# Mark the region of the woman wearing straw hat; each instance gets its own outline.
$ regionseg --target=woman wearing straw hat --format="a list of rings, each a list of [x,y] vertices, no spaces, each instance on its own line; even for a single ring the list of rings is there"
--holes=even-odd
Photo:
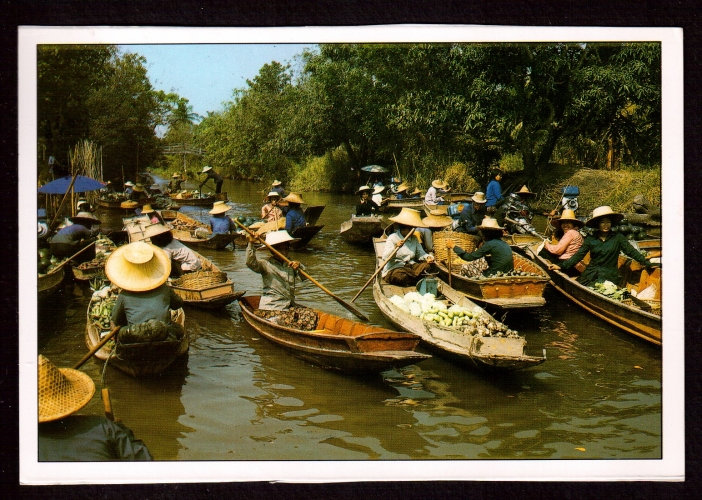
[[[209,212],[212,216],[210,219],[210,227],[213,234],[229,234],[231,231],[236,229],[236,225],[230,217],[225,213],[233,208],[224,201],[218,201],[213,204],[213,208]]]
[[[181,186],[183,181],[181,174],[177,173],[173,173],[172,176],[171,180],[169,182],[169,190],[171,193],[175,193],[181,190]]]
[[[387,203],[388,199],[383,199],[382,193],[386,190],[386,187],[381,184],[374,187],[371,199],[376,205],[381,206]]]
[[[128,196],[128,200],[140,202],[143,199],[148,197],[146,190],[140,183],[133,186],[132,191]]]
[[[473,252],[467,252],[455,244],[452,240],[448,239],[446,243],[447,248],[453,249],[457,256],[466,261],[470,262],[484,257],[489,267],[483,273],[484,276],[491,276],[498,272],[508,272],[514,269],[513,259],[511,247],[504,241],[501,238],[504,228],[499,226],[495,218],[485,217],[478,229],[480,235],[484,241],[483,245]]]
[[[112,310],[111,321],[116,326],[130,326],[155,321],[168,326],[172,324],[170,310],[180,309],[184,302],[166,283],[171,271],[171,260],[164,250],[143,240],[116,248],[108,258],[105,264],[105,274],[112,283],[122,289]]]
[[[286,215],[286,221],[285,230],[292,235],[296,228],[306,226],[306,222],[304,214],[301,208],[301,204],[305,203],[301,196],[297,193],[292,192],[282,200],[287,202],[289,208]]]
[[[215,193],[217,194],[221,193],[221,189],[223,182],[223,177],[209,166],[205,166],[199,174],[207,174],[206,178],[200,183],[199,188],[201,188],[209,179],[213,179],[215,183]]]
[[[133,187],[136,185],[129,180],[124,183],[125,190],[124,188],[124,195],[128,198],[133,192]]]
[[[305,269],[298,261],[292,261],[288,265],[276,255],[272,255],[269,259],[263,260],[257,258],[254,243],[255,239],[251,235],[247,235],[248,243],[246,251],[246,264],[248,268],[262,276],[263,288],[259,308],[263,310],[282,310],[287,309],[294,305],[296,284],[304,279],[295,271],[299,268]],[[266,232],[266,243],[272,246],[287,258],[291,242],[300,241],[291,237],[286,230]]]
[[[403,183],[398,186],[394,192],[395,192],[395,199],[399,200],[408,198],[407,192],[410,186],[404,183]]]
[[[146,204],[140,209],[142,210],[137,209],[138,215],[144,215],[148,216],[152,224],[165,224],[165,222],[157,211],[152,208],[151,204]]]
[[[73,224],[64,227],[57,232],[50,241],[50,249],[53,256],[60,257],[67,257],[72,255],[88,244],[96,240],[98,231],[91,228],[102,223],[91,212],[79,212],[76,216],[68,218]],[[80,262],[93,259],[96,251],[92,248],[81,253],[76,259]]]
[[[280,220],[284,217],[283,210],[278,206],[281,196],[278,192],[274,191],[270,191],[264,200],[264,201],[268,202],[262,207],[261,214],[261,218],[269,222]]]
[[[274,180],[272,183],[270,191],[278,193],[278,195],[282,198],[284,198],[288,195],[283,187],[282,182],[278,180]]]
[[[356,216],[369,216],[376,212],[380,211],[380,206],[373,201],[370,197],[370,193],[374,190],[369,186],[365,185],[360,187],[356,194],[360,194],[360,200],[356,207]]]
[[[388,238],[385,244],[382,257],[383,262],[388,259],[396,247],[400,247],[392,258],[385,265],[381,273],[385,283],[402,286],[414,286],[420,278],[422,273],[430,269],[434,261],[433,255],[427,253],[418,239],[413,236],[402,244],[402,242],[412,228],[425,228],[418,211],[406,208],[403,208],[397,216],[388,218],[399,226]]]
[[[453,221],[448,215],[439,210],[431,210],[429,215],[423,218],[422,221],[426,227],[422,228],[416,228],[416,232],[418,232],[421,237],[421,242],[424,249],[428,252],[433,252],[434,248],[433,243],[433,232],[440,230],[452,225]]]
[[[201,269],[202,263],[195,252],[174,238],[170,228],[160,224],[155,224],[146,228],[144,234],[144,238],[150,238],[151,242],[165,252],[169,259],[171,264],[170,275],[175,277],[180,276],[185,273],[194,272]]]
[[[579,231],[585,224],[575,216],[575,211],[568,209],[564,209],[561,217],[552,221],[553,226],[558,230],[562,231],[563,235],[556,245],[545,240],[543,249],[538,254],[550,262],[555,263],[569,259],[579,250],[583,243],[583,238]]]
[[[471,197],[472,203],[470,204],[466,204],[460,214],[457,222],[456,231],[458,232],[476,235],[478,234],[478,227],[487,215],[486,206],[486,198],[484,193],[478,191]]]
[[[442,205],[447,203],[440,194],[448,193],[451,190],[447,183],[440,179],[435,179],[431,184],[430,188],[428,189],[424,200],[427,205]]]
[[[632,247],[625,237],[621,233],[611,233],[611,227],[623,219],[623,215],[615,212],[608,206],[602,206],[595,209],[592,216],[585,225],[597,230],[595,234],[586,238],[578,251],[571,257],[559,265],[553,264],[548,267],[552,269],[561,269],[568,270],[580,262],[589,251],[590,261],[585,270],[576,280],[586,286],[607,281],[619,284],[618,265],[618,257],[621,252],[649,269],[654,265],[642,254]]]
[[[136,440],[130,428],[101,416],[73,415],[91,401],[95,391],[95,384],[88,375],[78,370],[67,368],[58,368],[42,355],[38,356],[38,458],[39,462],[83,461],[92,462],[114,460],[153,460],[148,448],[141,440]]]

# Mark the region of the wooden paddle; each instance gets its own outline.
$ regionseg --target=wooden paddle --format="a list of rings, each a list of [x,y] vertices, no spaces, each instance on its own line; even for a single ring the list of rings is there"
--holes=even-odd
[[[401,244],[396,245],[389,257],[379,266],[375,272],[371,277],[359,291],[350,302],[354,302],[376,277],[378,274],[393,257],[396,253],[414,233],[415,229],[416,228],[412,228],[405,238],[399,243]]]
[[[111,339],[119,332],[121,326],[115,326],[99,343],[76,364],[73,368],[78,369],[87,361],[98,351]]]
[[[452,288],[452,255],[451,257],[452,249],[448,247],[447,248],[447,259],[448,281],[448,286]]]
[[[48,274],[52,274],[56,272],[69,262],[74,258],[92,246],[97,242],[95,241],[94,241],[89,244],[68,258],[63,262],[59,265],[47,273]]]
[[[335,300],[344,307],[358,317],[366,321],[368,320],[368,317],[362,312],[336,295],[321,284],[300,268],[296,270],[303,276],[333,298]],[[290,260],[272,246],[265,242],[265,240],[259,237],[238,221],[236,219],[234,222],[251,236],[258,239],[267,247],[270,252],[288,264],[291,264]]]

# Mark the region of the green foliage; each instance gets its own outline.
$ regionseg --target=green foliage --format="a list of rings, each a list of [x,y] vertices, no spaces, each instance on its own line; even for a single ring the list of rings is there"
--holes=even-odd
[[[290,189],[297,192],[314,191],[343,191],[355,189],[363,181],[359,171],[353,168],[352,164],[345,150],[338,148],[318,157],[310,157],[295,169],[293,180],[290,185]]]

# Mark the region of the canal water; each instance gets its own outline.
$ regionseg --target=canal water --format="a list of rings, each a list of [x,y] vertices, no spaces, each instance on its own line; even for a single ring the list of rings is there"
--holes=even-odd
[[[546,292],[547,305],[533,311],[508,312],[505,322],[526,337],[531,354],[546,350],[548,360],[542,365],[514,373],[482,374],[436,355],[416,365],[371,376],[358,377],[331,372],[304,362],[258,335],[243,319],[238,304],[231,304],[221,311],[186,309],[186,325],[190,338],[189,354],[155,378],[133,378],[94,359],[82,366],[99,388],[109,387],[115,416],[144,441],[157,461],[403,460],[580,459],[654,459],[662,457],[662,351],[587,314],[549,287]],[[291,254],[305,265],[310,275],[341,297],[349,301],[374,272],[373,249],[348,245],[338,237],[339,225],[351,216],[356,196],[304,192],[305,202],[327,206],[318,221],[325,226],[306,248]],[[86,353],[85,328],[90,289],[86,286],[70,282],[60,294],[39,309],[38,350],[59,366],[72,366]],[[246,269],[244,248],[224,251],[201,251],[231,277],[237,288],[253,295],[261,292],[261,277]],[[224,186],[234,207],[230,215],[259,215],[266,185],[226,180]],[[350,318],[355,316],[310,283],[299,292],[299,302]],[[391,327],[375,305],[370,287],[354,302],[376,324]],[[120,228],[120,213],[97,212],[106,229]],[[80,413],[103,414],[102,402],[97,395]],[[183,210],[204,222],[209,218],[205,209]]]

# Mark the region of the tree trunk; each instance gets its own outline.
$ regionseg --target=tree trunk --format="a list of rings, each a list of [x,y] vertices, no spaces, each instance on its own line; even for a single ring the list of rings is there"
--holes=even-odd
[[[348,139],[345,139],[343,143],[348,155],[352,162],[354,166],[360,168],[359,162],[357,157]]]

